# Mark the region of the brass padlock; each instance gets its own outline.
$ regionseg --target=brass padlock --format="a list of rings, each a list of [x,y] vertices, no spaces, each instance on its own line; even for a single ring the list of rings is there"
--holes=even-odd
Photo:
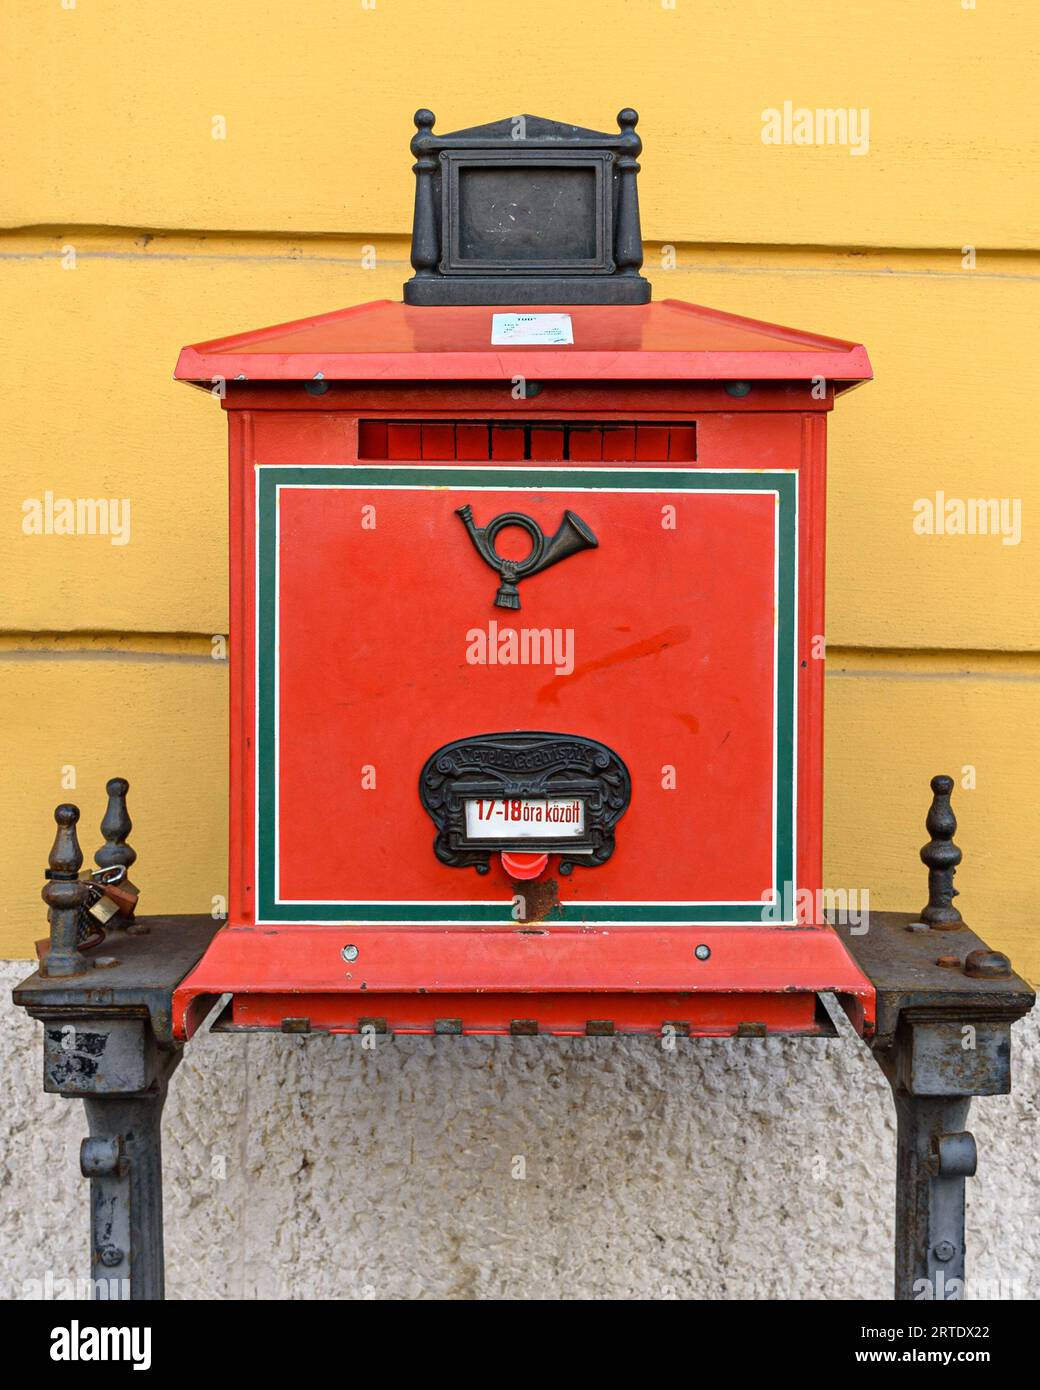
[[[122,880],[115,883],[102,883],[103,900],[112,904],[115,911],[125,918],[129,919],[133,917],[136,904],[139,897],[139,891],[126,881]]]
[[[117,913],[127,918],[132,917],[139,893],[126,879],[126,866],[118,865],[107,868],[81,872],[80,877],[91,886],[92,898],[85,910],[103,928]]]
[[[119,910],[118,905],[103,892],[87,907],[87,913],[103,928]]]

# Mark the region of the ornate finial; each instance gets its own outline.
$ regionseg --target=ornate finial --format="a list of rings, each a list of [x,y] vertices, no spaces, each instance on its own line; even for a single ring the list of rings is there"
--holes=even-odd
[[[83,856],[78,841],[76,828],[80,815],[79,807],[64,802],[55,809],[54,818],[58,827],[49,857],[49,878],[60,881],[76,880],[83,861]]]
[[[435,119],[434,112],[421,107],[414,115],[416,131],[410,142],[410,149],[416,161],[412,167],[416,177],[411,256],[411,263],[419,279],[433,278],[440,259],[440,241],[437,218],[437,192],[434,181],[438,166],[436,155],[437,141],[432,132]]]
[[[639,115],[633,108],[624,108],[617,115],[622,147],[616,162],[619,183],[616,209],[614,259],[617,275],[628,279],[639,280],[638,272],[643,262],[642,239],[636,180],[640,168],[638,157],[642,150],[641,140],[635,130]]]
[[[95,862],[102,870],[121,865],[129,872],[137,857],[136,852],[125,842],[132,829],[132,822],[127,810],[126,797],[129,787],[128,780],[116,777],[107,782],[108,805],[100,826],[106,843],[94,854]]]
[[[921,920],[934,929],[952,930],[964,924],[961,915],[951,901],[959,893],[953,884],[955,871],[962,859],[962,852],[952,841],[958,825],[949,800],[954,784],[950,776],[940,775],[931,779],[933,801],[926,819],[926,828],[931,836],[930,842],[920,850],[920,857],[929,870],[929,898],[927,906],[921,911]]]
[[[40,973],[49,977],[71,976],[83,973],[89,966],[77,948],[80,911],[91,895],[88,886],[78,878],[83,859],[77,836],[76,827],[80,814],[78,807],[68,803],[57,806],[54,817],[58,827],[49,857],[48,880],[41,894],[48,907],[51,931],[50,949],[41,963]]]

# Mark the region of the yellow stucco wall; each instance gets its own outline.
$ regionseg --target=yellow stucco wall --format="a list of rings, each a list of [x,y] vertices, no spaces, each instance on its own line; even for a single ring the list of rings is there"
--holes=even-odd
[[[931,772],[954,773],[965,863],[960,875],[964,915],[1034,979],[1040,976],[1040,930],[1034,924],[1040,817],[1040,545],[1034,361],[1039,310],[1037,134],[1032,108],[1040,13],[1029,0],[773,4],[764,0],[580,0],[512,6],[453,0],[432,8],[412,0],[142,4],[137,0],[48,0],[5,16],[9,81],[0,92],[4,176],[0,181],[0,493],[2,818],[9,852],[0,921],[0,955],[27,956],[46,925],[38,895],[56,800],[82,804],[86,852],[95,849],[106,776],[129,776],[144,911],[204,911],[225,888],[227,667],[212,658],[212,636],[226,631],[225,423],[216,403],[171,382],[181,344],[400,292],[408,260],[411,110],[427,103],[445,130],[527,110],[605,129],[622,104],[639,108],[645,151],[641,190],[648,273],[656,292],[866,342],[879,379],[838,403],[830,434],[826,872],[832,885],[870,888],[873,907],[916,908],[924,901],[918,850]],[[783,105],[869,109],[869,151],[763,144],[761,112]],[[130,498],[131,539],[24,535],[23,503],[50,491],[56,496]],[[916,535],[913,503],[941,491],[949,498],[1004,498],[1021,506],[1021,537]]]

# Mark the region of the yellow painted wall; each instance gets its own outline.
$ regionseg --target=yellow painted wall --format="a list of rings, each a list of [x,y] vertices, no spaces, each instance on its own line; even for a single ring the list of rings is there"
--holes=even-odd
[[[106,776],[129,776],[143,910],[205,911],[225,887],[226,667],[212,657],[212,636],[227,631],[225,422],[215,402],[171,381],[181,344],[399,292],[408,271],[411,110],[430,104],[443,131],[525,110],[604,128],[625,103],[641,110],[643,222],[654,292],[866,342],[879,379],[839,402],[830,426],[826,879],[838,887],[870,886],[874,907],[916,909],[925,898],[919,848],[930,773],[974,769],[975,789],[958,788],[964,915],[1034,979],[1040,976],[1035,860],[1040,837],[1040,497],[1033,365],[1040,308],[1037,124],[1032,110],[1040,13],[1029,0],[935,0],[832,3],[708,0],[536,0],[522,7],[452,0],[433,8],[413,0],[143,4],[138,0],[47,0],[4,15],[8,81],[0,87],[0,532],[0,809],[8,846],[0,954],[25,957],[46,927],[39,895],[55,801],[72,798],[84,807],[84,849],[95,849]],[[132,540],[23,535],[22,503],[49,490],[58,496],[130,498]],[[870,150],[763,145],[761,112],[783,104],[869,108]],[[935,495],[1018,499],[1022,538],[915,535],[914,502]],[[364,246],[375,247],[376,268],[360,268]],[[676,268],[662,269],[662,247],[675,247]]]

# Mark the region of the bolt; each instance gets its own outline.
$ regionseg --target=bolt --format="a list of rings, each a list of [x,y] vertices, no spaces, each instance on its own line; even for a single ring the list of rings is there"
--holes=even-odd
[[[711,948],[705,944],[699,944],[695,949],[694,953],[697,959],[703,961],[709,959],[711,955]]]
[[[949,954],[945,954],[939,956],[936,960],[935,965],[946,968],[958,968],[961,963],[959,956]]]
[[[938,1261],[942,1263],[948,1262],[953,1258],[956,1253],[956,1247],[949,1241],[944,1240],[939,1242],[935,1245],[933,1253]]]
[[[750,383],[745,381],[733,381],[725,383],[724,391],[732,397],[743,398],[750,394],[752,388]]]
[[[968,952],[964,964],[964,973],[970,977],[979,978],[1009,978],[1012,973],[1010,961],[1003,953],[981,949]]]
[[[347,962],[355,962],[359,955],[359,950],[357,946],[353,944],[348,944],[343,947],[341,953],[343,959]]]
[[[121,1264],[124,1258],[124,1252],[119,1248],[113,1245],[102,1246],[99,1252],[99,1258],[101,1263],[106,1267],[111,1268]]]

